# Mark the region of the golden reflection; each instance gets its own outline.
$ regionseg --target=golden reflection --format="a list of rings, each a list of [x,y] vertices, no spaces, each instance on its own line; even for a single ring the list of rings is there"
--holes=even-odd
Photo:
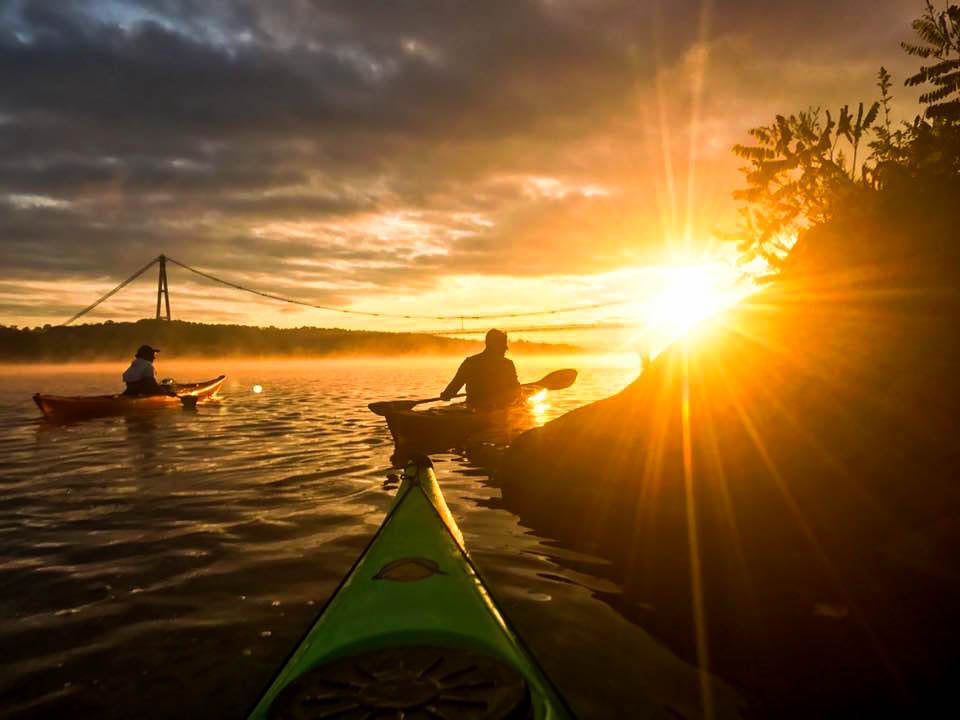
[[[542,425],[545,419],[550,406],[546,400],[547,396],[547,390],[543,389],[527,398],[527,402],[532,413],[538,425]]]
[[[694,615],[694,622],[696,649],[701,687],[701,696],[705,718],[713,718],[713,690],[709,672],[709,650],[701,564],[699,530],[696,512],[694,462],[690,400],[690,364],[687,349],[683,348],[682,361],[681,430],[684,489],[687,523],[691,587]]]

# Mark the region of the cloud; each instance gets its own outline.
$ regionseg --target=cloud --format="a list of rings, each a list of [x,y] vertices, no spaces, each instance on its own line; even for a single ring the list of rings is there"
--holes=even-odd
[[[0,280],[61,279],[77,282],[122,277],[161,251],[200,267],[347,303],[359,293],[389,293],[404,282],[422,287],[440,277],[490,274],[520,276],[605,272],[624,265],[652,263],[678,243],[701,243],[730,213],[729,193],[738,181],[728,147],[772,114],[842,97],[854,102],[870,92],[870,75],[881,58],[900,58],[896,42],[919,7],[914,0],[846,3],[680,2],[638,3],[627,0],[493,0],[459,3],[406,0],[384,3],[329,1],[78,0],[68,3],[18,0],[0,9],[0,242],[4,257]],[[340,283],[341,293],[311,288],[310,283]]]

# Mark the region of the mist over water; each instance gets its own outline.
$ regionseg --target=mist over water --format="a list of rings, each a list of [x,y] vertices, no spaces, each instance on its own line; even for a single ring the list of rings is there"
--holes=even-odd
[[[365,408],[370,400],[436,396],[456,367],[456,359],[411,358],[400,361],[358,359],[331,361],[158,363],[159,375],[189,382],[227,373],[222,401],[201,405],[195,413],[175,409],[138,417],[97,419],[60,426],[43,421],[29,397],[35,391],[70,394],[118,391],[122,364],[0,368],[0,623],[0,717],[96,716],[241,718],[296,643],[381,522],[397,486],[387,481],[393,447],[385,422]],[[440,483],[473,555],[499,601],[576,709],[587,717],[616,716],[626,701],[659,715],[667,705],[682,713],[697,706],[695,673],[605,604],[596,593],[617,594],[620,589],[602,577],[603,561],[567,551],[531,533],[510,513],[495,506],[500,491],[488,484],[485,470],[452,453],[434,456]],[[539,421],[620,390],[638,373],[632,358],[522,358],[517,360],[521,381],[531,381],[559,367],[578,366],[581,377],[571,389],[551,395]]]

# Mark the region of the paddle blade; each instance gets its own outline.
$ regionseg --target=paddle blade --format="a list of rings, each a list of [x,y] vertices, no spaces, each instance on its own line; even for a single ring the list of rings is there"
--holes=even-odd
[[[191,409],[196,409],[199,398],[197,395],[180,395],[179,398],[182,404],[183,408],[193,410]]]
[[[385,416],[392,413],[409,410],[418,404],[424,401],[418,400],[396,400],[392,401],[381,401],[368,404],[368,408],[374,413],[381,416]]]
[[[540,380],[534,383],[529,383],[528,385],[544,388],[551,391],[564,389],[569,387],[576,381],[578,374],[577,369],[562,369],[550,373]]]

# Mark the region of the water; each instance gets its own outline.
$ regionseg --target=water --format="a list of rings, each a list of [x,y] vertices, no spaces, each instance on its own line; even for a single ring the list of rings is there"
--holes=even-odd
[[[393,446],[384,422],[365,408],[370,400],[436,395],[453,368],[452,360],[353,361],[166,363],[159,372],[186,381],[228,374],[221,402],[201,405],[196,413],[170,409],[142,417],[97,419],[65,425],[44,423],[29,398],[34,391],[67,394],[104,393],[116,388],[122,366],[0,368],[0,692],[1,717],[242,718],[379,525],[396,489],[387,480]],[[569,551],[523,527],[514,515],[495,506],[500,492],[488,483],[485,471],[454,453],[434,456],[441,485],[472,553],[497,598],[547,670],[582,717],[697,717],[697,673],[603,601],[620,590],[604,576],[603,560]],[[633,362],[576,359],[581,378],[571,390],[553,394],[537,416],[539,422],[620,389],[637,374]],[[534,379],[562,365],[555,360],[522,358],[520,379]]]

